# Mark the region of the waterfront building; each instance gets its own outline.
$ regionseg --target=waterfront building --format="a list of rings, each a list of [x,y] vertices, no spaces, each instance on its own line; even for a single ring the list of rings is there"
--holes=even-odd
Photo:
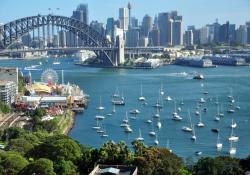
[[[149,34],[152,30],[153,25],[152,21],[152,17],[148,15],[145,15],[142,22],[141,31],[141,36],[148,37]]]
[[[150,45],[156,46],[160,46],[160,30],[156,28],[157,29],[153,29],[149,34]]]
[[[175,64],[185,66],[196,67],[207,68],[214,67],[214,66],[211,60],[209,59],[202,59],[201,57],[197,58],[193,57],[179,57],[175,60]]]
[[[238,44],[245,45],[247,44],[247,27],[244,25],[240,25],[238,29],[236,31],[236,41]]]
[[[220,65],[235,66],[245,66],[250,64],[247,64],[245,59],[243,58],[228,56],[224,55],[226,56],[203,56],[203,59],[210,59],[212,61],[213,65]]]
[[[136,47],[138,46],[139,36],[139,29],[136,28],[133,28],[129,29],[126,33],[126,46],[129,47]]]
[[[193,44],[193,31],[191,30],[187,30],[186,32],[185,30],[184,41],[186,46],[192,46]]]
[[[200,44],[207,44],[209,40],[208,39],[209,35],[208,31],[208,27],[206,26],[205,26],[201,28],[200,31]]]
[[[18,68],[12,68],[0,67],[0,81],[10,81],[14,83],[17,87],[16,90],[16,94],[18,94],[18,89],[19,73]]]
[[[72,18],[76,19],[86,24],[90,23],[89,22],[88,5],[86,4],[82,4],[78,5],[76,10],[74,11],[73,12]]]
[[[120,28],[124,30],[122,31],[126,31],[128,30],[129,20],[129,10],[126,6],[125,8],[120,8],[119,11]]]
[[[92,171],[89,175],[118,175],[122,174],[127,175],[136,175],[138,174],[138,170],[137,167],[122,165],[97,165]]]
[[[15,102],[17,87],[17,85],[12,81],[0,80],[0,101],[6,104],[10,104],[9,105]]]

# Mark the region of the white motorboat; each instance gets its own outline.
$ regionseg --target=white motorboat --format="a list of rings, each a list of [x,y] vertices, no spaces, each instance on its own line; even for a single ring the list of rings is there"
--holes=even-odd
[[[146,122],[149,124],[153,123],[152,122],[151,118],[150,120],[149,118]]]
[[[183,126],[182,129],[183,131],[188,132],[192,132],[192,128],[185,126]]]
[[[205,99],[204,98],[200,98],[199,103],[206,103]]]
[[[99,107],[95,108],[98,110],[104,110],[105,109],[102,105],[102,99],[100,95],[100,102]]]
[[[235,110],[231,108],[226,111],[229,113],[234,113],[235,111]]]
[[[196,74],[193,78],[193,79],[202,80],[204,79],[204,75],[202,74]]]
[[[127,133],[131,133],[133,131],[129,125],[128,125],[126,126],[125,127],[125,132]]]
[[[161,129],[162,125],[160,121],[158,121],[156,125],[158,129]]]
[[[202,152],[201,151],[197,151],[194,153],[198,156],[202,155]]]
[[[231,140],[230,142],[229,155],[232,156],[234,156],[236,153],[236,147],[233,147],[232,143],[233,144]]]

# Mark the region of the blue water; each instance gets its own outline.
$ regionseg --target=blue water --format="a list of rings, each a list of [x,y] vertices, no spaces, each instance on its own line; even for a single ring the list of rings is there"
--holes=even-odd
[[[220,66],[217,68],[205,69],[176,66],[172,65],[153,70],[125,69],[113,69],[91,68],[76,66],[72,58],[61,58],[62,65],[51,65],[52,59],[49,59],[49,64],[43,64],[40,69],[52,68],[58,71],[60,81],[60,70],[64,68],[65,82],[77,83],[90,97],[88,107],[84,113],[76,116],[75,126],[69,134],[69,136],[84,144],[99,147],[108,140],[118,141],[123,140],[130,144],[138,135],[138,130],[140,129],[147,145],[154,145],[154,139],[147,134],[151,131],[152,127],[144,121],[157,112],[152,106],[157,101],[160,87],[162,83],[166,95],[171,97],[176,100],[177,107],[183,97],[184,106],[181,106],[182,110],[179,114],[184,118],[180,123],[172,120],[171,115],[174,110],[174,103],[164,101],[164,109],[160,112],[162,125],[161,130],[157,130],[158,138],[161,147],[166,147],[167,139],[173,152],[183,157],[195,156],[195,151],[202,151],[204,156],[227,155],[229,148],[228,138],[231,132],[230,126],[232,118],[237,122],[238,126],[233,132],[240,137],[239,142],[234,144],[237,149],[237,157],[245,157],[250,154],[250,131],[249,127],[250,107],[250,67],[226,67]],[[105,109],[102,113],[104,115],[111,112],[112,108],[111,100],[111,96],[115,92],[116,86],[125,96],[126,106],[116,106],[116,114],[107,117],[102,123],[110,137],[106,138],[101,138],[92,128],[96,123],[95,116],[100,113],[95,108],[99,106],[99,98],[102,97],[102,103]],[[207,103],[205,104],[208,109],[207,113],[202,112],[202,120],[205,125],[204,128],[195,128],[197,139],[195,143],[190,140],[191,134],[183,132],[181,129],[184,125],[188,126],[189,122],[187,110],[190,109],[193,123],[196,124],[200,119],[194,115],[197,101],[202,97],[206,98]],[[130,123],[133,130],[132,134],[126,134],[120,126],[126,112],[136,108],[141,111],[136,120],[130,118]],[[225,111],[228,109],[228,97],[231,88],[236,101],[238,97],[241,109],[233,114],[229,114]],[[32,65],[45,60],[22,61],[18,60],[7,61],[2,59],[0,66],[17,66],[21,68]],[[217,112],[217,107],[214,103],[217,95],[223,106],[225,116],[219,122],[215,122],[214,117]],[[222,151],[218,152],[215,147],[217,139],[217,134],[210,132],[212,128],[221,128],[221,141],[223,141],[223,147]],[[204,81],[194,80],[189,77],[183,76],[182,72],[190,73],[194,71],[202,73],[205,77]],[[147,98],[148,105],[144,106],[137,100],[140,94],[140,87],[141,83],[143,87],[143,95]],[[40,81],[40,76],[42,71],[32,71],[33,80]],[[204,90],[208,91],[209,95],[203,95]],[[204,88],[200,87],[203,82]],[[24,74],[28,72],[23,70]],[[212,97],[212,101],[208,100]]]

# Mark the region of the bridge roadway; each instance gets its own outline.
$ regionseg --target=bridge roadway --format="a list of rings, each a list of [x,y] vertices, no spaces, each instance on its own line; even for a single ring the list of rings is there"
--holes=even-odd
[[[111,51],[120,49],[117,47],[52,47],[50,48],[44,48],[26,49],[8,49],[0,50],[0,54],[20,53],[33,52],[53,51],[60,51],[58,50],[67,51],[75,51],[82,50],[99,51]],[[164,51],[164,47],[125,47],[125,52],[129,53],[134,52],[132,53],[141,52],[148,52],[146,53],[153,52],[162,52]]]

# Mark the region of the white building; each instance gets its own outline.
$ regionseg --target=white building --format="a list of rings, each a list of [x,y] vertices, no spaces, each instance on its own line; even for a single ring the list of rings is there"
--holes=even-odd
[[[200,44],[207,44],[209,40],[209,31],[207,26],[205,26],[201,28],[200,31]]]
[[[12,81],[16,86],[16,94],[18,94],[18,83],[19,73],[18,68],[12,68],[0,67],[0,81]]]
[[[6,104],[10,104],[9,105],[15,102],[16,94],[17,85],[12,81],[0,81],[0,101],[1,101]]]
[[[186,46],[192,46],[193,44],[193,31],[191,30],[187,30],[185,33],[184,37],[184,41]]]

